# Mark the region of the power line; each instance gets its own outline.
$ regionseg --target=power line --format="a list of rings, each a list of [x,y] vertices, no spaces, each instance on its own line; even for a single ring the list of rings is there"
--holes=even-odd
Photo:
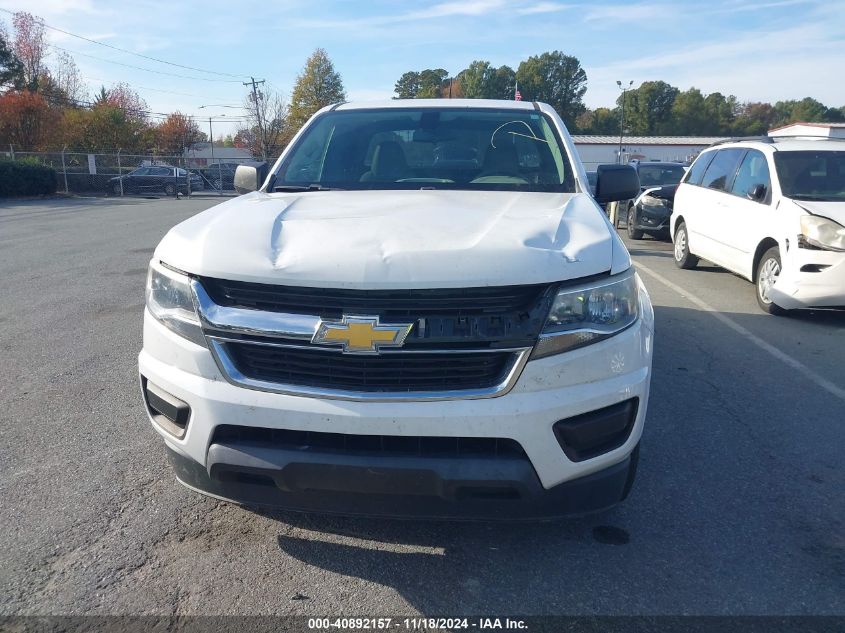
[[[194,98],[205,101],[213,98],[206,95],[202,95],[165,90],[151,87],[132,84],[134,88],[152,91],[161,93]],[[96,78],[88,76],[81,76],[82,79],[89,82],[114,82],[113,79]],[[226,107],[238,107],[245,110],[242,106],[233,104]]]
[[[172,66],[209,74],[227,76],[240,79],[248,75],[239,75],[217,71],[213,71],[172,62],[158,58],[146,55],[76,34],[48,24],[40,17],[36,17],[36,20],[40,22],[46,28],[95,44],[152,61]],[[0,11],[15,15],[14,11],[0,7]]]
[[[156,74],[169,76],[196,81],[214,82],[223,83],[242,83],[238,80],[230,79],[217,79],[194,77],[173,73],[151,69],[106,59],[92,55],[71,50],[52,44],[53,48],[66,52],[73,55],[79,55],[100,61],[125,67],[152,73]]]
[[[94,102],[75,99],[59,94],[46,91],[41,91],[39,94],[54,102],[61,102],[65,105],[88,108],[92,108],[98,105]],[[153,118],[164,120],[176,113],[174,112],[169,113],[157,112],[142,109],[128,108],[114,104],[108,104],[108,107],[119,109],[130,114],[144,115]],[[212,117],[213,122],[242,122],[250,120],[245,117],[226,117],[216,118]],[[177,113],[187,119],[197,121],[208,121],[208,117],[199,116]]]

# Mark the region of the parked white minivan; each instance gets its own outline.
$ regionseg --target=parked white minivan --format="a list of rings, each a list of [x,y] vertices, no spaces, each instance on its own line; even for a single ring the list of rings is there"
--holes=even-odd
[[[757,140],[736,140],[720,143],[702,152],[688,171],[677,191],[671,225],[675,262],[681,269],[693,268],[702,257],[755,282],[758,305],[769,314],[781,314],[792,309],[845,307],[845,140],[782,137],[776,138],[763,137]]]

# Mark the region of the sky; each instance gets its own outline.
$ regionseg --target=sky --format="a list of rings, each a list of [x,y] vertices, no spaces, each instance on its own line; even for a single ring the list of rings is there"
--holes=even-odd
[[[390,99],[395,81],[406,71],[442,67],[454,75],[476,58],[515,68],[529,56],[556,49],[578,57],[588,76],[587,107],[612,106],[620,92],[615,82],[664,80],[680,88],[735,95],[742,101],[770,101],[813,97],[830,106],[845,106],[845,0],[674,0],[565,2],[553,0],[452,0],[429,2],[373,0],[271,0],[267,2],[122,0],[0,0],[0,9],[30,11],[52,27],[179,66],[170,65],[91,43],[55,30],[47,31],[50,44],[73,55],[91,93],[123,80],[137,90],[154,112],[178,111],[198,117],[214,117],[214,138],[235,130],[250,77],[267,80],[265,86],[288,96],[307,57],[318,47],[324,47],[342,76],[350,100]],[[0,12],[8,32],[11,15]]]

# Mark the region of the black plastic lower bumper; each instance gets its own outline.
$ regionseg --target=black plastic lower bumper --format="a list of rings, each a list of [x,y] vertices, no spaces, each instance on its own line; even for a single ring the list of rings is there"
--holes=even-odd
[[[527,459],[479,457],[445,458],[432,457],[347,455],[340,453],[306,453],[247,443],[210,445],[207,467],[168,448],[168,457],[182,483],[200,492],[246,505],[270,506],[296,511],[368,516],[514,520],[547,519],[599,511],[614,505],[628,495],[636,470],[638,451],[619,463],[599,472],[545,490]]]

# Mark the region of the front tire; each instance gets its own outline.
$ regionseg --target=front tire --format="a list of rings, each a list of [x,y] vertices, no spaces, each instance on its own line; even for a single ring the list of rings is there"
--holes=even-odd
[[[176,194],[176,187],[173,183],[169,183],[165,185],[164,191],[166,195],[171,196],[175,196]]]
[[[676,265],[682,269],[692,269],[698,264],[699,258],[689,251],[688,236],[687,230],[684,222],[680,222],[676,228],[674,242],[674,260]]]
[[[627,217],[627,233],[630,239],[641,240],[644,235],[643,231],[636,229],[636,209],[634,205],[631,205],[628,210]]]
[[[758,264],[754,277],[756,291],[755,293],[759,307],[766,313],[774,315],[782,315],[788,312],[773,302],[770,296],[771,289],[780,274],[782,269],[779,248],[775,246],[766,251],[763,255]]]

